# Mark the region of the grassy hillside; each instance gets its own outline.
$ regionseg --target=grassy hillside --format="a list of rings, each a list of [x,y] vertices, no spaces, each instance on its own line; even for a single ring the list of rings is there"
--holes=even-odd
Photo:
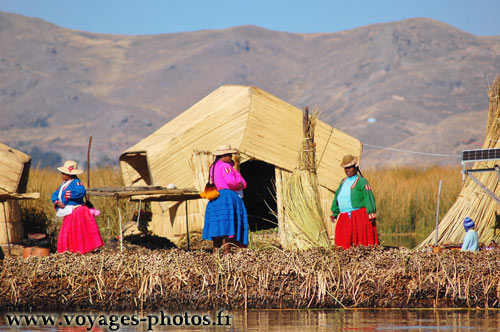
[[[118,154],[139,141],[222,85],[233,84],[256,86],[297,107],[316,106],[323,110],[322,120],[365,142],[380,146],[438,153],[455,154],[483,136],[488,98],[486,94],[489,81],[495,77],[500,67],[500,38],[475,36],[438,21],[421,18],[365,26],[351,30],[332,33],[304,34],[273,31],[253,26],[240,26],[227,29],[141,36],[107,35],[64,29],[38,19],[0,12],[0,117],[0,135],[2,142],[36,157],[54,158],[53,153],[65,152],[60,158],[76,160],[85,153],[88,137],[93,135],[96,164],[118,159]],[[387,160],[407,165],[424,162],[455,163],[455,159],[425,160],[419,155],[398,155],[369,148],[365,152],[362,160],[387,165]]]

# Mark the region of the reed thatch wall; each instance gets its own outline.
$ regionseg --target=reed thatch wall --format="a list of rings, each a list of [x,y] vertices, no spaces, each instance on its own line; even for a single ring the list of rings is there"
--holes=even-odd
[[[0,244],[17,243],[23,238],[24,234],[24,230],[23,225],[21,221],[21,217],[19,203],[15,200],[8,200],[0,202]]]
[[[0,192],[21,193],[25,193],[28,179],[28,174],[31,160],[30,156],[22,152],[12,148],[4,144],[0,143]]]
[[[500,205],[483,191],[474,181],[467,177],[457,200],[440,222],[438,229],[438,244],[457,243],[462,243],[465,235],[463,224],[464,217],[468,217],[474,220],[479,237],[479,241],[487,245],[494,239],[498,244],[500,237],[500,230],[495,227],[497,216],[500,212]],[[500,148],[500,78],[497,78],[488,91],[489,102],[488,117],[486,129],[486,137],[482,148]],[[498,196],[500,196],[500,185],[496,172],[473,173],[477,179]],[[496,160],[497,161],[479,162],[474,163],[473,169],[491,168],[500,161]],[[416,248],[420,248],[434,243],[435,239],[435,231],[434,231]]]
[[[209,152],[215,150],[219,144],[229,144],[240,151],[241,163],[251,160],[259,160],[275,166],[276,171],[291,172],[296,166],[303,138],[302,124],[303,112],[299,109],[256,87],[225,85],[216,90],[149,136],[124,152],[120,158],[121,173],[125,186],[140,186],[147,185],[166,186],[172,183],[179,188],[193,188],[202,189],[206,181],[208,166],[212,160]],[[339,166],[343,156],[348,153],[359,156],[363,148],[360,141],[320,121],[316,125],[315,138],[318,164],[317,171],[319,184],[329,192],[324,199],[331,201],[331,195],[344,175],[343,169]],[[172,238],[184,234],[186,230],[186,207],[184,202],[152,203],[153,220],[149,227],[155,234]],[[203,220],[206,201],[190,201],[187,210],[190,230],[202,230]]]
[[[8,146],[4,144],[0,143],[0,232],[0,243],[16,243],[24,236],[20,215],[19,206],[17,201],[7,200],[11,194],[25,193],[28,180],[31,157],[24,153]]]

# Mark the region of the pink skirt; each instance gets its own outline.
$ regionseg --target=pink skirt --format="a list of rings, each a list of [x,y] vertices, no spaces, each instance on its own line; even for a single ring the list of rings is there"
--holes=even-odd
[[[60,253],[67,251],[84,254],[103,245],[104,244],[94,217],[90,212],[87,206],[83,205],[73,210],[72,214],[65,216],[59,233],[57,244],[57,252]]]

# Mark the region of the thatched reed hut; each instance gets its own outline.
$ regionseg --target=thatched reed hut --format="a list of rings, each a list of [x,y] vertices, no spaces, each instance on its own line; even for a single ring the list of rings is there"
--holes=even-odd
[[[282,198],[284,185],[297,164],[300,149],[303,142],[303,111],[256,87],[225,85],[216,90],[152,134],[121,154],[120,159],[121,174],[125,186],[167,186],[174,183],[178,188],[195,188],[201,191],[208,179],[208,168],[213,159],[210,152],[220,144],[230,144],[240,152],[240,170],[248,184],[244,199],[249,215],[249,222],[252,230],[275,227],[279,220],[283,220]],[[350,153],[359,157],[363,148],[360,141],[320,121],[316,127],[315,138],[317,157],[317,172],[326,223],[330,205],[339,182],[345,175],[343,169],[339,166],[343,155]],[[170,238],[175,238],[186,233],[186,209],[188,214],[189,230],[202,230],[206,200],[187,201],[187,210],[184,202],[151,202],[153,217],[149,226],[153,233]]]
[[[498,243],[500,239],[500,205],[484,191],[471,179],[466,177],[464,185],[459,195],[457,200],[440,222],[438,228],[438,244],[453,244],[462,243],[465,235],[463,224],[464,217],[468,217],[474,220],[479,237],[479,241],[488,245],[492,239]],[[488,91],[489,99],[488,119],[486,129],[486,137],[482,147],[483,149],[500,148],[500,78],[497,78]],[[500,186],[498,174],[495,172],[481,172],[473,175],[492,192],[500,197]],[[471,169],[478,169],[493,168],[495,164],[500,164],[499,160],[493,160],[489,161],[475,162]],[[434,231],[416,248],[421,248],[426,246],[435,242],[435,231]]]
[[[20,198],[26,191],[30,166],[31,162],[31,157],[22,152],[0,143],[0,243],[2,244],[18,242],[23,236],[23,226],[21,220],[20,212],[18,203],[16,199]]]

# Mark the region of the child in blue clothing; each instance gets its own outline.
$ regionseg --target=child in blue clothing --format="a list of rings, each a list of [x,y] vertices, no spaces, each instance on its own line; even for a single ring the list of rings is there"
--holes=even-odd
[[[474,221],[468,217],[467,216],[464,220],[464,226],[466,233],[461,249],[465,251],[477,251],[479,250],[478,241],[478,235],[474,228],[475,226]]]

